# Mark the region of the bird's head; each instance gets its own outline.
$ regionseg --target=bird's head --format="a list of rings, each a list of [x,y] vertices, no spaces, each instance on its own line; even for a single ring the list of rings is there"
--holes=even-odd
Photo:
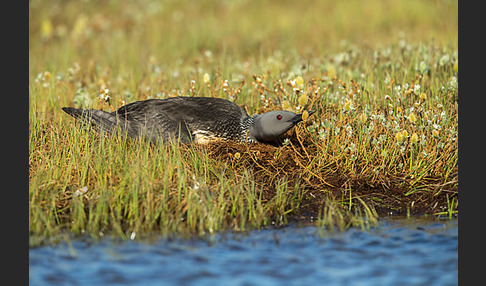
[[[289,111],[273,111],[255,116],[253,124],[249,128],[250,137],[251,137],[259,141],[272,141],[282,135],[293,127],[302,120],[302,113],[297,114]],[[309,116],[316,111],[308,111]]]

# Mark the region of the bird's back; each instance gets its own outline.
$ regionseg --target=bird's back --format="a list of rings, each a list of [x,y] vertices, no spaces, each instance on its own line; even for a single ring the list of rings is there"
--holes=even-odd
[[[130,103],[111,113],[100,111],[90,110],[91,121],[101,120],[102,125],[110,125],[114,128],[104,128],[111,132],[116,129],[122,129],[131,137],[138,137],[142,136],[152,141],[165,140],[176,138],[183,142],[206,142],[215,139],[240,139],[242,131],[242,123],[249,118],[246,112],[239,106],[234,103],[224,99],[204,97],[173,97],[164,99],[152,99]],[[97,112],[104,116],[97,117]],[[106,118],[109,113],[112,118]],[[73,114],[64,109],[68,113]]]
[[[122,107],[115,112],[117,117],[125,121],[132,122],[138,122],[145,125],[145,129],[150,133],[156,132],[160,134],[165,138],[174,137],[178,137],[182,142],[193,141],[203,141],[221,138],[228,139],[236,139],[240,136],[241,123],[250,116],[239,106],[234,103],[224,99],[203,97],[174,97],[165,99],[153,99],[131,103]],[[150,136],[158,136],[154,134]]]

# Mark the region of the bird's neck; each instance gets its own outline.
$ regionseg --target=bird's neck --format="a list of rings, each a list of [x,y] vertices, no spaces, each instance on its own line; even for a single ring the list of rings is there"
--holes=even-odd
[[[250,132],[253,126],[260,116],[259,114],[255,114],[255,115],[245,118],[241,126],[241,132],[242,136],[240,141],[253,142],[257,142],[257,140]]]

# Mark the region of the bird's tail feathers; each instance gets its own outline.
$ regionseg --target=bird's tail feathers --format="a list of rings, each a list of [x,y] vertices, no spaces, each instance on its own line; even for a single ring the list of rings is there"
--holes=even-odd
[[[115,115],[111,113],[99,110],[90,109],[88,110],[78,109],[71,107],[64,107],[61,109],[68,114],[72,116],[77,120],[79,120],[86,126],[90,126],[94,128],[98,132],[104,131],[110,133],[116,130],[117,124],[117,119]]]

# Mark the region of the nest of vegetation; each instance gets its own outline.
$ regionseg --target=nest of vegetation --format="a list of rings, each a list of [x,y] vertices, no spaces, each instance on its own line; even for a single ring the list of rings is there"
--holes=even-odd
[[[457,200],[458,191],[457,186],[457,166],[451,173],[447,182],[440,176],[429,175],[422,177],[419,181],[408,173],[400,173],[376,174],[365,160],[356,162],[352,170],[346,167],[346,161],[328,161],[324,160],[323,148],[311,140],[310,135],[300,139],[293,132],[290,138],[269,144],[260,143],[248,145],[229,141],[214,143],[206,146],[209,157],[216,160],[230,163],[236,172],[244,170],[251,170],[255,182],[265,201],[270,201],[275,195],[279,180],[285,178],[288,186],[298,186],[303,196],[298,217],[304,218],[317,217],[323,205],[329,198],[333,201],[339,201],[346,205],[356,204],[358,200],[376,211],[377,216],[400,215],[444,214],[457,211],[450,203]]]

